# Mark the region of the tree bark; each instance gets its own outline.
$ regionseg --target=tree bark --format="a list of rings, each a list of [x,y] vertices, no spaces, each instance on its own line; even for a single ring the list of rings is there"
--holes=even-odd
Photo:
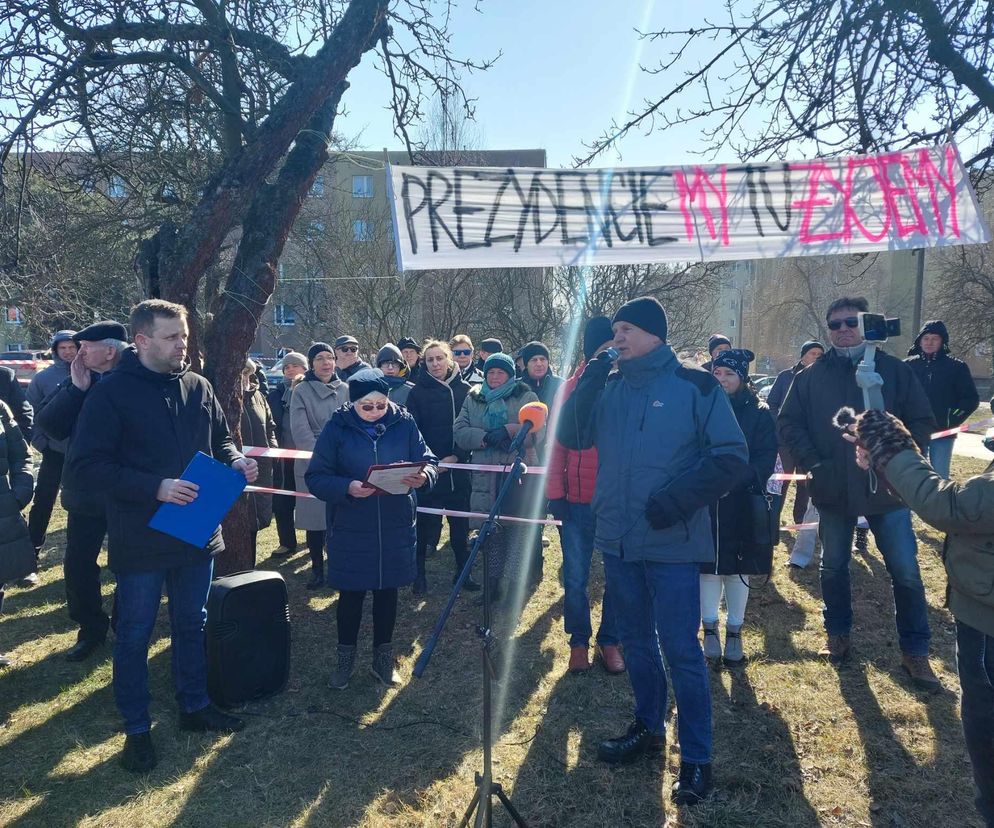
[[[262,313],[275,287],[278,261],[294,221],[318,173],[328,158],[328,148],[337,107],[348,84],[343,80],[314,115],[290,152],[275,183],[263,185],[256,194],[242,224],[242,238],[215,319],[208,332],[205,373],[218,391],[218,396],[237,441],[243,400],[240,379],[245,357],[255,337]],[[215,570],[219,575],[253,568],[252,536],[255,531],[254,515],[245,498],[241,498],[223,523],[226,550],[215,561]]]

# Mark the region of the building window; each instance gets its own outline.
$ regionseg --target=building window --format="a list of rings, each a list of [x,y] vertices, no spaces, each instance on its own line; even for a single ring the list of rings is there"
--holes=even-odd
[[[291,306],[283,304],[278,304],[274,306],[274,324],[278,326],[294,326],[296,323],[294,310]]]
[[[360,219],[353,220],[353,236],[355,241],[362,242],[367,242],[372,240],[373,236],[370,222]]]
[[[122,177],[118,175],[112,175],[109,181],[107,191],[107,195],[111,198],[124,198],[126,193],[125,188],[125,183]]]
[[[317,175],[315,178],[311,186],[310,195],[317,198],[323,198],[325,194],[325,184],[323,175]]]
[[[370,175],[354,175],[352,178],[352,192],[353,198],[373,198],[373,177]]]
[[[8,306],[5,310],[5,320],[7,324],[18,325],[23,324],[23,317],[19,307],[13,306]],[[11,348],[10,350],[20,350]]]
[[[733,319],[731,320],[730,321],[730,326],[733,330],[736,326],[736,323],[734,319]]]

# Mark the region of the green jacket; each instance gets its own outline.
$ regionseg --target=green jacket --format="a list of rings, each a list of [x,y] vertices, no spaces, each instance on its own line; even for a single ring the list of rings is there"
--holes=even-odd
[[[943,555],[949,583],[949,606],[956,619],[990,636],[994,636],[994,462],[981,474],[960,483],[943,480],[917,451],[905,450],[894,457],[886,466],[885,473],[890,486],[923,521],[947,533]]]

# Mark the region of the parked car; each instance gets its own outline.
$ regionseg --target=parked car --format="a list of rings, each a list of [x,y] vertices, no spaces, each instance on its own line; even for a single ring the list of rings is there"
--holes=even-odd
[[[274,362],[270,359],[263,359],[264,369],[264,373],[271,388],[283,382],[282,359],[277,360]]]
[[[52,364],[51,352],[44,350],[24,350],[22,351],[8,351],[0,352],[0,365],[12,368],[18,381],[23,385],[27,385],[35,374],[48,367]]]

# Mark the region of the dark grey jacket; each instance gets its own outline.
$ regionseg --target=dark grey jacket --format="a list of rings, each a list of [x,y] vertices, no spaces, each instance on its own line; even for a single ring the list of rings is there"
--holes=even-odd
[[[35,375],[31,380],[27,390],[27,400],[33,408],[36,420],[47,399],[51,397],[60,384],[69,378],[71,365],[55,356],[53,364]],[[32,433],[32,445],[40,451],[53,450],[64,454],[67,449],[67,440],[56,439],[48,434],[41,428],[35,427]]]

